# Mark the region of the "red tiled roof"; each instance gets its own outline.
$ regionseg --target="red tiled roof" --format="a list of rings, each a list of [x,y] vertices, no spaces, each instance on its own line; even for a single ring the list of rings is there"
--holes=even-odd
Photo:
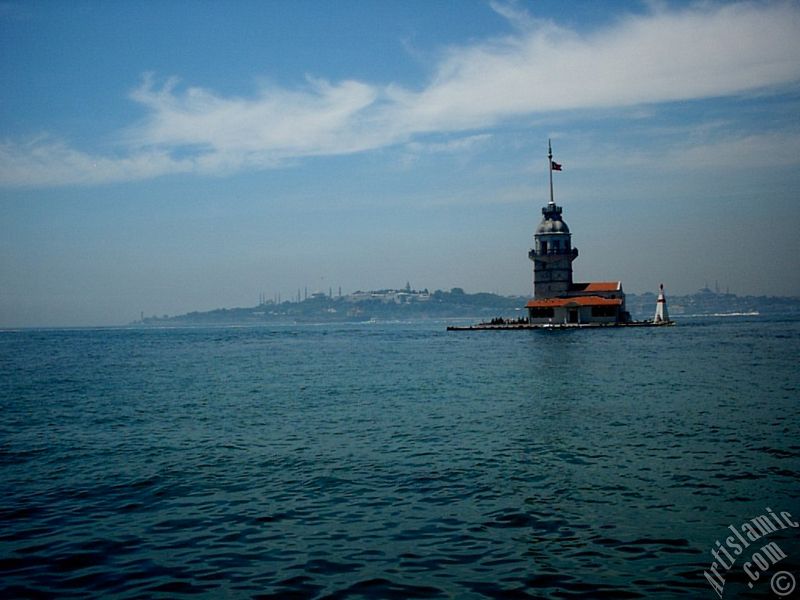
[[[570,285],[570,291],[600,292],[610,292],[619,291],[621,288],[621,282],[617,281],[610,282],[599,282],[577,283]]]
[[[578,296],[576,297],[560,298],[532,299],[526,304],[526,308],[564,307],[595,306],[622,306],[622,299],[612,299],[595,296]]]

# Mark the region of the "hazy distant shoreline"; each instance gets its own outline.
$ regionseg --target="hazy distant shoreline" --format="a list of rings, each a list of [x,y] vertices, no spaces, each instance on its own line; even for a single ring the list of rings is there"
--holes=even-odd
[[[149,316],[131,324],[146,326],[279,323],[337,323],[393,320],[502,317],[513,318],[525,315],[524,306],[529,298],[522,296],[506,296],[485,292],[470,294],[457,287],[449,291],[384,290],[339,296],[316,294],[306,299],[280,302],[269,301],[252,307],[220,308],[204,312],[197,311],[175,316]],[[775,314],[800,314],[800,297],[746,296],[703,290],[694,294],[668,297],[669,311],[675,317]],[[656,295],[652,293],[626,295],[627,309],[635,319],[650,318],[655,309]]]

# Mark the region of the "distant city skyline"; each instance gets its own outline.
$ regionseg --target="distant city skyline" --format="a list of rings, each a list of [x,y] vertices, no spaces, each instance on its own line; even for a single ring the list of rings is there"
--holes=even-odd
[[[3,2],[0,13],[0,327],[115,325],[154,315],[253,305],[261,295],[291,298],[301,289],[353,291],[403,287],[532,295],[532,267],[527,255],[548,194],[547,139],[564,170],[554,174],[555,196],[581,255],[574,262],[575,280],[621,280],[627,292],[689,293],[714,283],[739,295],[800,295],[800,2],[463,1],[346,2],[102,3]]]

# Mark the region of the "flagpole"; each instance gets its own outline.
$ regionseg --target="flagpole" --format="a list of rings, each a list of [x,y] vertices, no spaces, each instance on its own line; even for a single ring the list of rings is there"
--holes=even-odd
[[[554,204],[553,187],[553,180],[552,173],[553,169],[552,154],[550,139],[548,139],[548,158],[549,172],[550,194],[550,204]]]

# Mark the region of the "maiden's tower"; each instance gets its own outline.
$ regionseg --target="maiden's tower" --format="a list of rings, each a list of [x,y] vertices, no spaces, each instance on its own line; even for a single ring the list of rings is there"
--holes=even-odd
[[[554,161],[550,141],[548,141],[548,154],[550,185],[550,201],[542,210],[542,218],[534,234],[533,246],[527,254],[533,265],[533,298],[526,303],[527,318],[510,320],[498,318],[491,322],[468,326],[448,326],[448,330],[519,329],[616,326],[657,326],[674,324],[669,318],[662,286],[655,318],[651,321],[632,321],[625,304],[625,295],[620,281],[574,282],[572,264],[579,254],[578,249],[573,246],[571,232],[563,218],[563,209],[555,203],[553,192],[553,171],[562,171],[562,165]]]
[[[578,256],[578,251],[572,244],[570,231],[562,216],[563,208],[555,204],[553,193],[553,171],[561,171],[563,166],[553,161],[552,148],[548,140],[548,154],[550,181],[550,201],[542,210],[543,217],[534,234],[534,245],[528,255],[533,264],[534,284],[534,298],[526,304],[529,324],[620,324],[631,320],[625,309],[625,297],[620,281],[579,283],[573,282],[572,263]]]

